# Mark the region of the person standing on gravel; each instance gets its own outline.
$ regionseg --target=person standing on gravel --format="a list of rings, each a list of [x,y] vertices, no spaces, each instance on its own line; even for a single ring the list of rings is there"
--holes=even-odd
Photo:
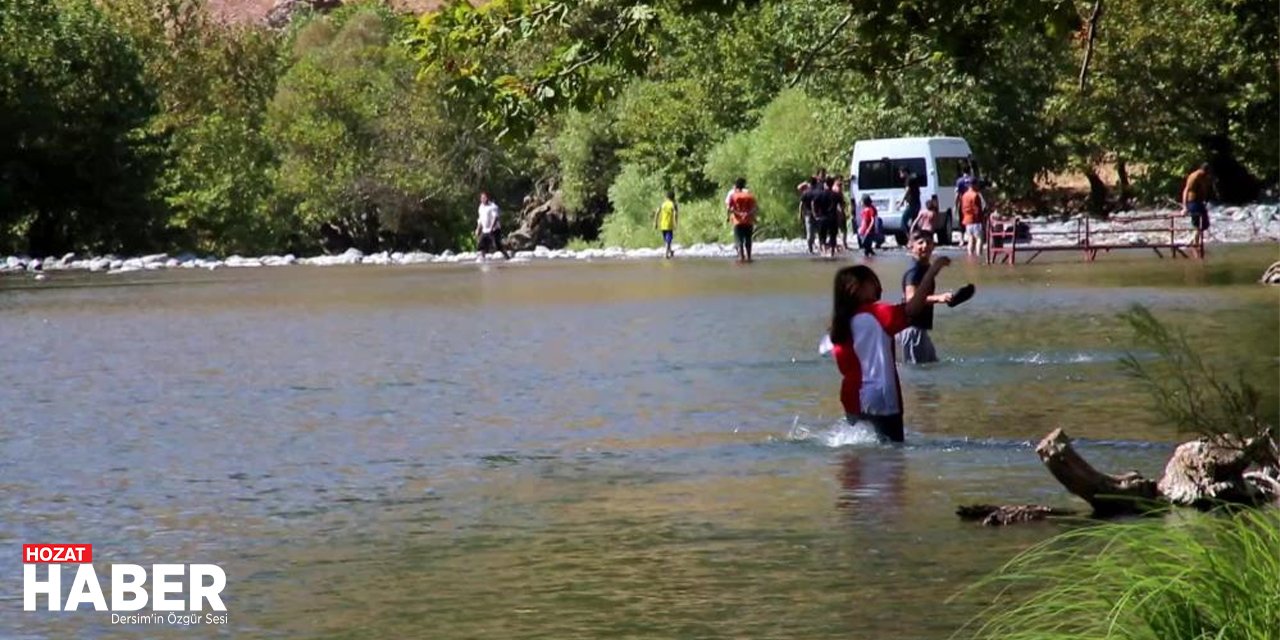
[[[482,259],[483,259],[487,251],[495,250],[500,252],[505,259],[510,259],[509,255],[502,244],[500,233],[499,209],[496,203],[492,202],[486,192],[481,192],[476,232],[478,240],[478,250]]]
[[[728,221],[732,224],[738,258],[738,263],[750,263],[752,259],[752,239],[757,213],[757,203],[755,197],[746,187],[746,180],[738,177],[727,200]]]
[[[1182,207],[1184,215],[1189,215],[1195,232],[1195,245],[1202,245],[1204,232],[1209,228],[1210,224],[1207,206],[1209,198],[1213,191],[1213,178],[1209,164],[1205,163],[1188,175],[1186,179],[1182,195]]]

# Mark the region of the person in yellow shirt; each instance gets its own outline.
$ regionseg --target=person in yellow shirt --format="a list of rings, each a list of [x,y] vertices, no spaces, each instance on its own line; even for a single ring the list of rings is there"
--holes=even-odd
[[[678,208],[673,191],[667,190],[664,201],[655,212],[654,217],[655,227],[661,232],[666,250],[665,258],[669,259],[673,257],[673,251],[672,247],[674,232],[678,219]]]

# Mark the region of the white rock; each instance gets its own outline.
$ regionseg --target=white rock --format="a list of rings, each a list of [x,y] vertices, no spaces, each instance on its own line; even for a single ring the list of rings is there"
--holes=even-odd
[[[174,268],[179,267],[181,263],[176,259],[170,258],[164,264],[166,268]]]
[[[141,262],[145,265],[155,263],[162,263],[168,259],[168,255],[164,253],[160,253],[158,254],[153,254],[144,256],[140,258]]]
[[[417,264],[428,263],[434,260],[435,256],[430,253],[414,251],[403,255],[400,261],[400,264]]]

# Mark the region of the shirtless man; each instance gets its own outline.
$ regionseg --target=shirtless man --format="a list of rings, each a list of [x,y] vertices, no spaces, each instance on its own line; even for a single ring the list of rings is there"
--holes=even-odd
[[[1201,245],[1203,238],[1203,234],[1210,226],[1209,217],[1207,208],[1208,200],[1213,191],[1213,181],[1210,167],[1207,163],[1202,165],[1187,176],[1182,195],[1182,207],[1184,215],[1190,215],[1192,226],[1196,229],[1195,244]]]

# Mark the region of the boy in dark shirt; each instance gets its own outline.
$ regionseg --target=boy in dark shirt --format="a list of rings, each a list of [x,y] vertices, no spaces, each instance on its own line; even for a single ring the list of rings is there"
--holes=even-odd
[[[912,318],[909,327],[898,334],[904,363],[920,364],[938,361],[936,350],[929,335],[933,327],[933,305],[941,303],[953,306],[960,304],[973,295],[973,285],[969,284],[956,292],[936,293],[925,297],[926,306],[921,312]],[[903,276],[902,286],[905,299],[911,299],[922,282],[930,266],[930,260],[934,246],[933,234],[929,232],[917,231],[912,233],[908,248],[913,260]]]

